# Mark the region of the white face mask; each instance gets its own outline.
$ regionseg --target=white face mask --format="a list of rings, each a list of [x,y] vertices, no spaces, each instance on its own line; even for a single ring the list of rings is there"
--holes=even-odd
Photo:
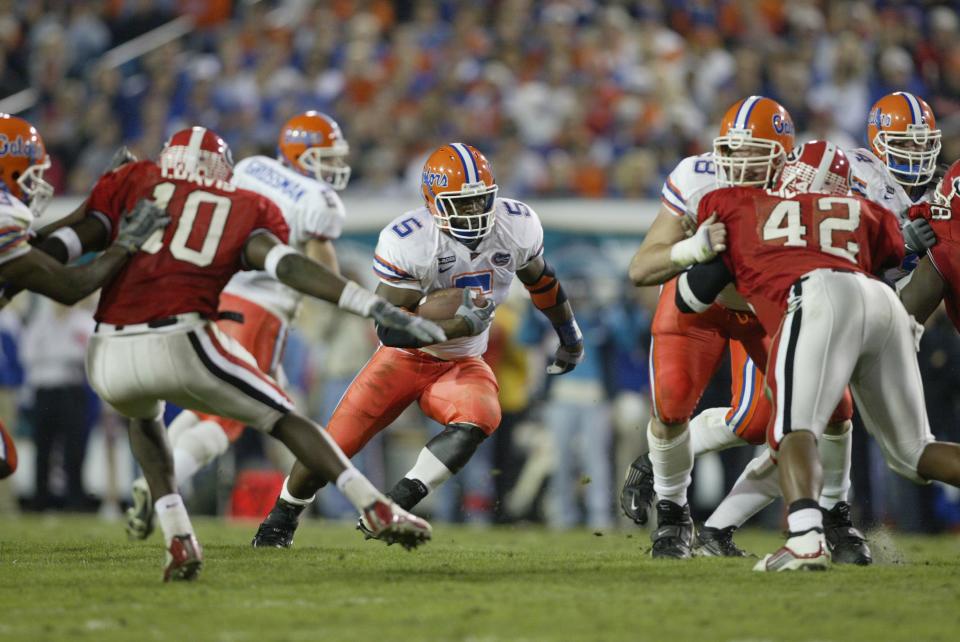
[[[768,187],[774,183],[786,153],[782,144],[776,141],[752,138],[752,132],[732,130],[726,135],[714,139],[714,159],[717,169],[717,182],[721,187],[740,186],[749,186]]]
[[[456,239],[464,241],[475,241],[484,238],[494,227],[496,220],[494,213],[495,202],[498,186],[479,183],[471,185],[464,185],[459,192],[442,192],[435,197],[435,210],[434,215],[438,227]]]
[[[335,190],[343,190],[348,184],[351,174],[351,167],[346,161],[349,151],[346,141],[337,141],[330,147],[313,147],[309,148],[301,154],[297,161],[301,168],[316,179],[327,183]]]
[[[908,125],[906,132],[879,131],[872,142],[879,156],[883,159],[895,180],[903,186],[914,186],[926,184],[932,179],[936,169],[936,162],[941,149],[941,130],[932,130],[926,125]]]
[[[35,164],[26,169],[16,181],[26,197],[30,209],[34,216],[39,217],[45,210],[54,193],[53,186],[43,178],[43,174],[51,165],[49,157],[45,157],[41,163]]]

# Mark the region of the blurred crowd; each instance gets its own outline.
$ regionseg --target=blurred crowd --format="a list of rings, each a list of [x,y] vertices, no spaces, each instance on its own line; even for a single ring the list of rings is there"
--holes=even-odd
[[[845,147],[863,146],[867,111],[876,98],[895,90],[910,90],[929,101],[944,132],[944,161],[960,158],[960,24],[957,3],[905,1],[667,0],[608,2],[597,0],[363,0],[230,2],[226,0],[0,0],[0,99],[31,88],[37,101],[25,114],[45,137],[54,163],[47,176],[61,194],[87,192],[122,143],[141,156],[154,156],[171,131],[196,123],[214,129],[229,141],[236,157],[273,152],[279,123],[298,111],[319,108],[338,119],[351,145],[352,180],[344,196],[348,211],[353,193],[389,197],[414,190],[424,154],[442,141],[464,140],[490,156],[503,194],[520,198],[547,196],[656,198],[665,176],[681,157],[708,150],[724,109],[744,95],[763,94],[782,102],[794,116],[801,138],[828,138]],[[616,491],[648,416],[647,344],[656,291],[635,289],[620,280],[637,239],[607,239],[591,245],[572,237],[549,240],[588,340],[588,360],[570,375],[550,383],[541,375],[552,337],[522,296],[499,311],[488,357],[500,381],[504,423],[465,470],[426,507],[443,519],[485,522],[536,519],[562,529],[580,524],[601,530],[617,520]],[[88,507],[125,498],[133,471],[121,426],[84,386],[80,357],[89,330],[89,312],[72,313],[35,299],[28,307],[0,312],[0,412],[21,438],[30,437],[27,504],[39,509]],[[377,343],[369,324],[326,308],[308,309],[291,339],[284,368],[300,404],[322,422]],[[958,499],[939,487],[913,488],[884,471],[878,453],[860,431],[855,442],[855,503],[869,520],[923,530],[960,527]],[[195,509],[260,516],[255,477],[244,472],[290,464],[256,435],[247,435],[227,458],[199,477],[191,499]],[[934,319],[920,353],[931,417],[940,437],[959,440],[960,344],[948,320]],[[360,467],[382,487],[403,473],[433,427],[414,409],[364,452]],[[736,448],[697,467],[692,498],[696,512],[710,511],[753,453]],[[197,25],[190,33],[115,67],[104,63],[103,53],[185,14]],[[370,239],[348,239],[354,274],[358,280],[369,274]],[[705,407],[729,404],[729,380],[722,373],[702,400]],[[330,516],[346,515],[334,492],[324,491],[321,511]],[[83,478],[84,451],[96,458],[96,476]],[[47,417],[44,407],[77,410]]]
[[[57,188],[76,193],[86,191],[121,141],[147,157],[156,153],[168,132],[190,123],[214,128],[232,144],[236,157],[274,149],[278,124],[295,112],[313,108],[336,116],[352,145],[353,190],[389,195],[410,186],[426,151],[447,139],[469,141],[491,156],[503,187],[513,195],[656,197],[664,176],[681,157],[708,149],[723,110],[745,95],[762,94],[782,102],[792,114],[802,137],[827,136],[843,146],[863,145],[867,110],[878,97],[895,90],[908,90],[926,98],[944,129],[944,158],[960,157],[960,27],[956,3],[884,0],[837,2],[810,0],[656,0],[607,2],[600,0],[364,0],[231,2],[209,0],[0,0],[0,96],[30,86],[37,90],[40,101],[28,112],[54,151]],[[184,13],[197,18],[194,32],[115,69],[97,62],[107,49]]]

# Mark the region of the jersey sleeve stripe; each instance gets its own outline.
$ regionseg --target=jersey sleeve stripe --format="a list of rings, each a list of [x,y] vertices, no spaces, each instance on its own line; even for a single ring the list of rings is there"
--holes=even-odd
[[[670,211],[679,216],[685,216],[686,213],[684,208],[679,207],[663,197],[661,197],[661,202],[668,207]]]
[[[685,198],[683,196],[681,191],[676,186],[668,176],[665,185],[666,189],[676,197],[682,205],[686,204]]]
[[[411,276],[400,277],[390,273],[383,271],[375,265],[373,268],[374,273],[379,277],[386,280],[393,282],[399,282],[403,281],[408,282],[416,282],[417,280]]]
[[[405,271],[387,261],[380,256],[376,254],[374,255],[375,269],[382,269],[387,272],[391,273],[395,276],[402,278],[408,278],[413,279],[414,277]],[[379,268],[375,267],[379,264]]]

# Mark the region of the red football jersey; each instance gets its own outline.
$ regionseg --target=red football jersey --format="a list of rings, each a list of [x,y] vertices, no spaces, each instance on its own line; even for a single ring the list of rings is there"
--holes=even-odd
[[[834,196],[810,193],[786,199],[756,188],[734,187],[715,190],[704,196],[699,205],[698,218],[701,223],[713,213],[727,228],[727,250],[720,255],[734,276],[737,289],[751,304],[764,327],[771,336],[775,333],[785,312],[787,297],[792,284],[805,274],[821,267],[875,274],[886,267],[895,266],[904,258],[903,242],[896,217],[889,210],[857,196]]]
[[[944,302],[947,314],[960,332],[960,205],[949,208],[938,206],[933,206],[929,203],[921,203],[909,209],[909,218],[914,219],[922,217],[928,220],[937,237],[937,244],[928,250],[928,255],[945,283],[944,294]]]
[[[216,314],[220,292],[235,273],[243,268],[242,252],[248,238],[256,231],[268,231],[286,243],[290,230],[275,203],[255,193],[218,182],[211,185],[163,177],[159,165],[148,160],[123,166],[99,179],[88,200],[87,213],[100,218],[109,228],[111,240],[115,238],[120,217],[144,197],[164,206],[171,219],[160,241],[151,238],[102,291],[95,320],[118,325],[141,323],[182,313],[195,312],[211,318]]]

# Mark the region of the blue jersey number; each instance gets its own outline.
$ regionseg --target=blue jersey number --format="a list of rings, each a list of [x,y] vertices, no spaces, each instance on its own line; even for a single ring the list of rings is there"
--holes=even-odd
[[[470,288],[479,290],[485,294],[489,294],[492,290],[492,271],[481,272],[459,275],[453,280],[454,287],[461,288]]]
[[[506,210],[509,215],[518,216],[523,216],[530,217],[530,211],[528,207],[522,203],[505,199],[504,198],[503,203]]]
[[[716,175],[715,166],[713,160],[699,159],[694,163],[694,172],[700,174],[707,174]]]
[[[408,236],[417,229],[422,229],[422,224],[416,219],[411,217],[403,220],[391,228],[394,233],[401,239]]]

